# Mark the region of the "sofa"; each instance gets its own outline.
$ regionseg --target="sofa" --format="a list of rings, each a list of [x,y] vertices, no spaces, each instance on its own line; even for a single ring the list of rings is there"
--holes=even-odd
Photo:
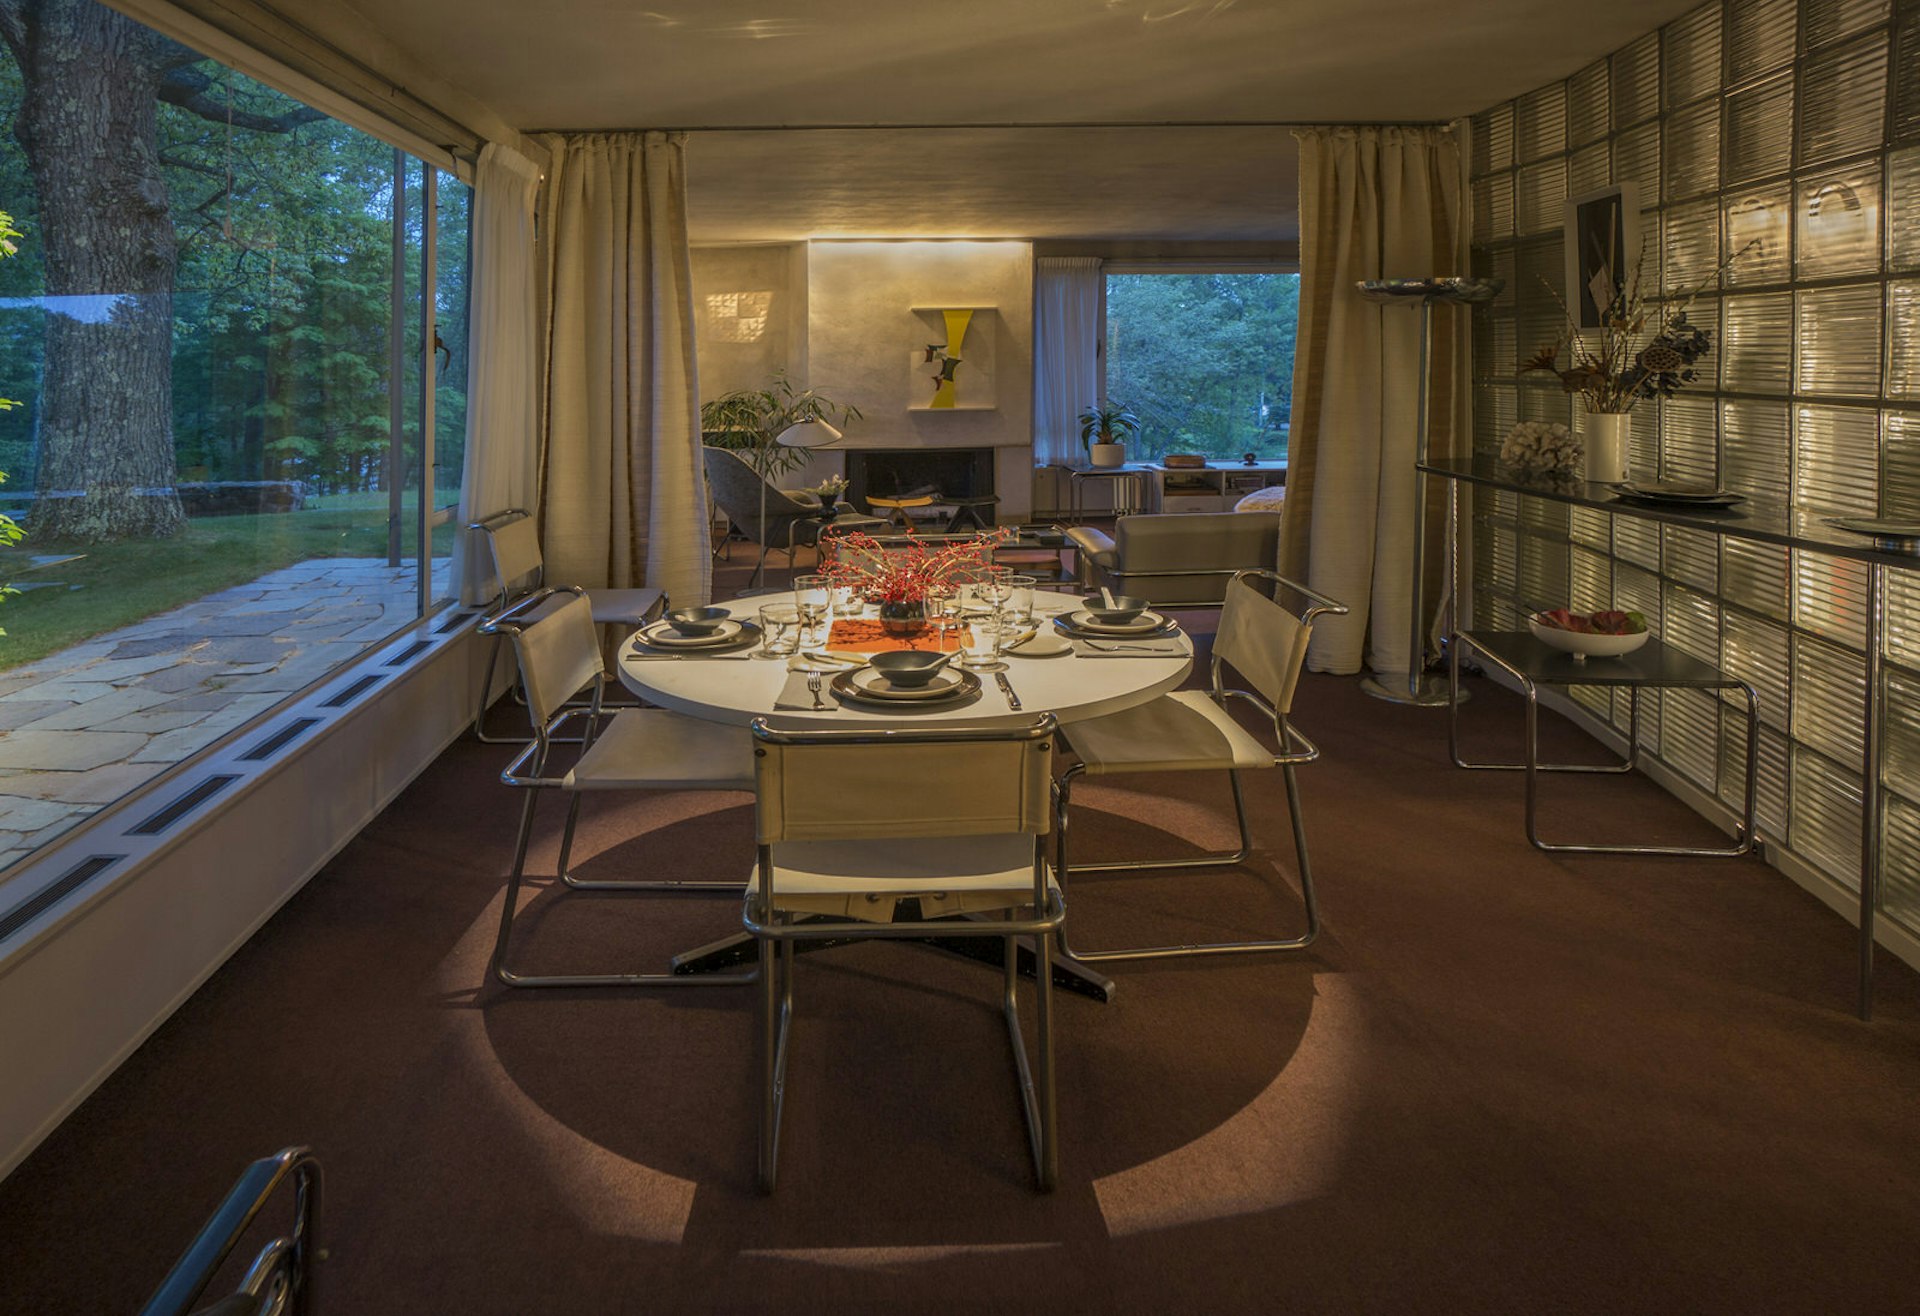
[[[1227,584],[1235,572],[1255,568],[1274,569],[1278,556],[1280,515],[1276,513],[1213,513],[1125,515],[1118,518],[1111,536],[1094,527],[1072,527],[1067,532],[1076,549],[1080,581],[1090,589],[1107,588],[1167,606],[1218,606],[1224,599]]]

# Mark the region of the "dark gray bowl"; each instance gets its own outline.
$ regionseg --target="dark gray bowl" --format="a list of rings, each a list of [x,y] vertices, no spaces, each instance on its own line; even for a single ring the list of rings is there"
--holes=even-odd
[[[869,664],[893,685],[905,689],[918,688],[926,685],[950,662],[955,654],[902,650],[874,653]]]
[[[1149,606],[1149,600],[1130,596],[1114,595],[1113,607],[1108,607],[1099,596],[1090,597],[1085,604],[1085,610],[1095,621],[1110,625],[1123,625],[1138,618]]]
[[[704,636],[716,633],[730,616],[725,608],[710,607],[693,607],[670,610],[665,615],[665,619],[676,631],[689,636]]]

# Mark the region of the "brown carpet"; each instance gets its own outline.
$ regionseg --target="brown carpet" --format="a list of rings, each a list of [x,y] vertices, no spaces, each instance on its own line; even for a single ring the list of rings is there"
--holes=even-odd
[[[46,1315],[134,1310],[249,1158],[293,1142],[313,1144],[326,1169],[322,1313],[1086,1311],[1090,1312],[1910,1311],[1920,1230],[1920,981],[1885,957],[1880,1018],[1853,1020],[1853,935],[1844,923],[1757,861],[1552,860],[1524,844],[1517,779],[1446,767],[1443,714],[1372,702],[1348,679],[1310,677],[1297,716],[1327,756],[1301,773],[1328,931],[1310,954],[1198,965],[1121,966],[1113,1003],[1058,998],[1063,1186],[1035,1195],[992,973],[928,950],[874,945],[821,952],[801,964],[781,1188],[770,1200],[754,1192],[753,990],[508,992],[483,977],[518,803],[495,779],[506,749],[460,742],[300,894],[0,1188],[0,1312]],[[1182,878],[1086,880],[1070,891],[1070,926],[1084,939],[1285,930],[1298,913],[1278,774],[1251,781],[1261,853],[1246,869]],[[738,927],[736,899],[542,896],[522,925],[529,966],[639,968]],[[745,875],[751,804],[736,795],[593,800],[582,825],[583,874]],[[1082,790],[1077,834],[1089,856],[1229,840],[1224,783],[1170,776]],[[1704,824],[1638,778],[1554,783],[1548,806],[1559,829],[1702,837]],[[1517,741],[1518,703],[1482,685],[1470,711],[1489,748]],[[552,872],[560,810],[538,835],[531,871]],[[1564,752],[1580,737],[1556,719],[1549,730]]]

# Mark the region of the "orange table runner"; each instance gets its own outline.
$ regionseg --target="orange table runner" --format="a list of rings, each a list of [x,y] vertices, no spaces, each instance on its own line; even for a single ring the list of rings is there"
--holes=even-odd
[[[947,652],[962,649],[971,643],[970,627],[940,629],[930,624],[916,631],[905,634],[890,632],[880,620],[856,619],[836,619],[831,624],[826,651],[868,654],[891,651],[914,651]]]

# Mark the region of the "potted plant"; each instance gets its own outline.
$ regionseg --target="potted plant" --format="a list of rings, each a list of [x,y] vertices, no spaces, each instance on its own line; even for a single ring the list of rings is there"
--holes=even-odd
[[[1138,436],[1140,420],[1127,404],[1110,404],[1101,406],[1089,406],[1080,413],[1081,439],[1087,450],[1090,463],[1093,467],[1108,468],[1122,466],[1125,459],[1124,440]]]
[[[841,423],[862,417],[857,407],[835,403],[811,388],[799,389],[782,370],[776,371],[768,388],[753,390],[736,390],[701,404],[701,424],[705,444],[737,450],[759,474],[768,479],[797,470],[808,461],[808,449],[779,447],[776,437],[795,423],[818,420]]]

